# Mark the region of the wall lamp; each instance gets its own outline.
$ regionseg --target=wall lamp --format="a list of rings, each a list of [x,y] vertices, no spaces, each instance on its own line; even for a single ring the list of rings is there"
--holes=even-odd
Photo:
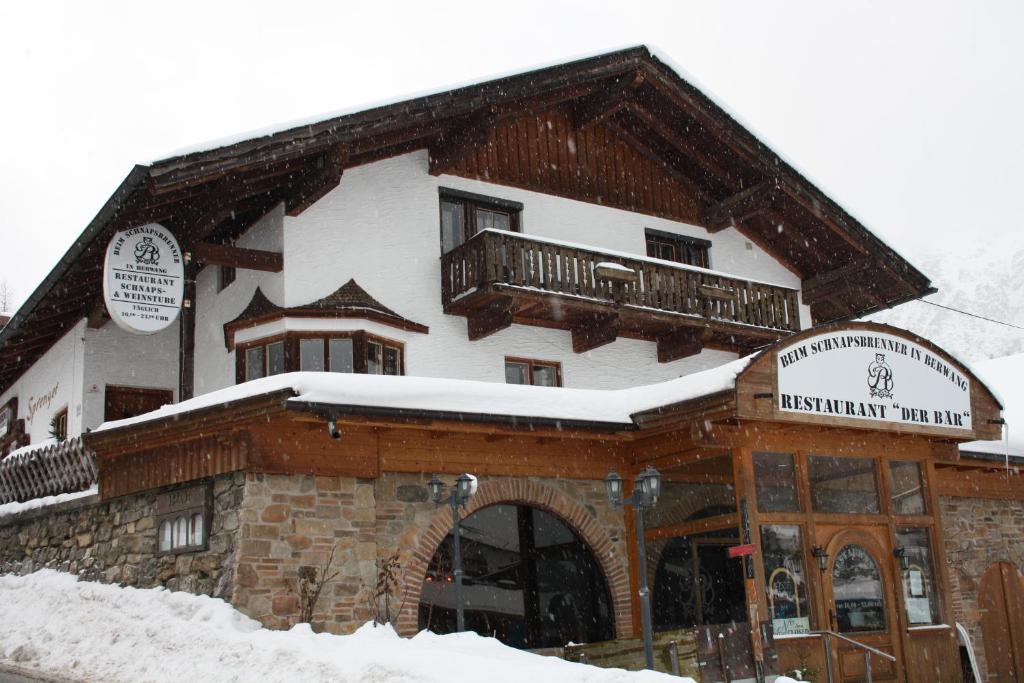
[[[893,551],[893,555],[899,562],[901,571],[907,571],[910,567],[910,558],[905,547],[901,546],[896,546]]]
[[[818,562],[820,571],[824,573],[828,568],[828,563],[829,555],[825,549],[817,545],[813,545],[812,550],[812,556],[816,558]]]
[[[329,435],[331,439],[336,440],[340,440],[342,436],[337,426],[336,422],[334,418],[327,419],[327,430]]]

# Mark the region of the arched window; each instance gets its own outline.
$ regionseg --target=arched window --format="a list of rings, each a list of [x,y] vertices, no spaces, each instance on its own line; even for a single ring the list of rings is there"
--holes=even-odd
[[[160,523],[158,533],[159,542],[158,546],[160,551],[167,551],[171,550],[173,545],[172,540],[172,526],[170,520],[165,520]]]
[[[203,544],[205,540],[204,533],[204,519],[202,513],[196,513],[191,517],[190,532],[190,545],[195,546],[199,546]]]
[[[565,523],[550,513],[525,505],[501,504],[484,508],[468,516],[462,523],[462,548],[466,626],[481,635],[492,636],[511,646],[523,648],[540,648],[613,639],[613,617],[608,588],[596,558],[583,540]],[[450,533],[440,545],[429,565],[419,607],[419,627],[439,633],[454,632],[456,624],[456,608],[452,561],[452,538]]]
[[[847,633],[886,631],[886,624],[883,585],[880,570],[874,558],[865,548],[856,544],[845,545],[837,554],[833,568],[833,591],[839,632]]]
[[[173,543],[174,547],[183,547],[189,545],[189,528],[187,517],[178,517],[174,523],[174,539]]]

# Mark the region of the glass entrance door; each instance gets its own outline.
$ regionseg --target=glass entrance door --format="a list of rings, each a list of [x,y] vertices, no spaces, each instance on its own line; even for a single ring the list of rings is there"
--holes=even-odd
[[[828,555],[827,569],[821,573],[828,629],[848,638],[893,655],[899,660],[899,641],[893,587],[896,583],[889,563],[884,562],[884,529],[850,530],[818,527],[819,538]],[[836,680],[850,683],[865,680],[864,650],[834,637],[832,641],[832,659]],[[899,680],[898,667],[886,660],[872,655],[871,662],[873,681]]]

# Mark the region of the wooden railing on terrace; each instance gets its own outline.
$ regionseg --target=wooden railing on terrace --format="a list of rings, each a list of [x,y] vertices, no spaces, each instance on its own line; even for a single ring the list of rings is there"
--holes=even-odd
[[[631,257],[504,231],[485,230],[442,257],[442,300],[446,311],[473,293],[488,286],[516,288],[700,317],[712,320],[783,331],[800,330],[797,290],[735,278],[705,270],[642,257]]]
[[[29,450],[22,450],[0,459],[0,503],[21,502],[46,496],[83,491],[97,483],[98,473],[95,454],[85,446],[80,437]]]

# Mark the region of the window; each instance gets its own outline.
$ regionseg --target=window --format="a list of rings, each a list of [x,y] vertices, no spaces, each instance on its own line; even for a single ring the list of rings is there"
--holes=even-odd
[[[926,513],[926,508],[923,489],[920,465],[916,462],[890,461],[888,465],[890,488],[890,513],[898,515],[922,515]]]
[[[808,469],[813,511],[823,513],[878,514],[880,510],[875,461],[872,459],[823,456],[809,456]]]
[[[461,542],[466,628],[493,637],[512,647],[533,649],[563,646],[569,642],[582,643],[614,639],[612,603],[605,579],[597,558],[582,538],[562,520],[547,512],[530,506],[505,503],[483,508],[465,517]],[[450,533],[441,543],[430,561],[420,595],[418,627],[442,634],[453,632],[457,628],[453,579],[453,541]]]
[[[236,270],[234,267],[224,266],[219,266],[217,273],[217,291],[220,292],[226,288],[236,280]]]
[[[910,528],[896,530],[896,546],[903,549],[904,557],[902,561],[907,568],[901,570],[904,595],[908,622],[911,626],[937,624],[940,620],[938,599],[936,593],[933,566],[930,545],[930,536],[928,528]]]
[[[285,371],[284,343],[280,340],[263,345],[250,346],[244,350],[245,364],[245,380],[247,381],[273,375],[279,374]]]
[[[505,358],[505,370],[506,384],[521,384],[552,387],[561,386],[561,371],[559,363],[516,358]]]
[[[512,231],[520,231],[520,214],[523,207],[521,203],[498,199],[454,190],[442,189],[440,197],[441,244],[443,254],[457,247],[482,230],[489,229]]]
[[[300,351],[299,355],[300,363],[299,369],[302,371],[308,371],[321,372],[325,370],[326,366],[324,343],[324,338],[312,338],[308,339],[299,339],[299,346]]]
[[[375,336],[362,331],[327,334],[289,333],[283,339],[269,343],[257,342],[247,346],[239,345],[236,351],[236,381],[241,382],[283,372],[301,371],[399,375],[404,374],[404,347],[402,343]]]
[[[793,455],[786,453],[754,452],[754,461],[757,503],[759,512],[792,512],[799,511],[799,499],[796,483],[795,468]]]
[[[157,541],[156,550],[158,554],[172,553],[176,554],[201,551],[207,549],[211,494],[210,485],[199,485],[186,488],[180,488],[158,494],[154,506],[155,522],[157,529]]]
[[[810,613],[808,599],[808,588],[805,571],[801,527],[796,525],[763,525],[761,529],[761,540],[768,605],[775,636],[805,633],[810,632]]]
[[[856,544],[845,545],[837,554],[833,569],[833,592],[835,603],[837,625],[839,633],[851,633],[881,631],[886,631],[886,623],[883,587],[881,573],[875,560],[867,550]]]
[[[50,436],[58,441],[62,441],[68,438],[68,409],[65,407],[53,416],[51,420]]]
[[[712,243],[706,240],[650,229],[645,230],[647,254],[650,257],[706,268],[710,267],[709,251]]]

